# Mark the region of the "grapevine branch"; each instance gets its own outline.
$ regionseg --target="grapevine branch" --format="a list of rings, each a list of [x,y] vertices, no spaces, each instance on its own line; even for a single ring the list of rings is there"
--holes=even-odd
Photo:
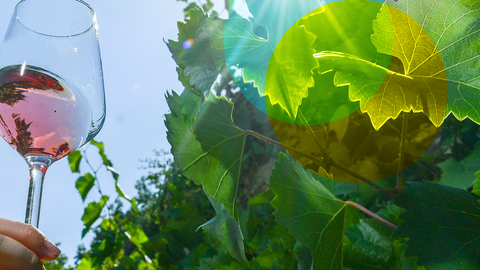
[[[399,227],[395,225],[386,220],[374,213],[367,209],[361,205],[355,202],[351,201],[346,201],[345,204],[354,206],[355,207],[363,212],[368,215],[386,225],[395,230]]]
[[[88,165],[92,172],[94,176],[96,184],[98,191],[99,192],[101,197],[103,197],[103,194],[101,189],[99,179],[98,181],[97,173],[101,166],[95,170],[89,161],[88,156],[86,153],[86,149],[81,151],[83,152],[83,155],[84,157],[87,165]]]

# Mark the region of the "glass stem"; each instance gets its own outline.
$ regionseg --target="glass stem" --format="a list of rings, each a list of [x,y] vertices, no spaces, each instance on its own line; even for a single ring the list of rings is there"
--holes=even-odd
[[[28,193],[27,206],[26,212],[25,223],[33,225],[38,228],[39,224],[39,219],[40,213],[42,192],[44,179],[45,174],[48,168],[53,162],[53,158],[45,156],[28,155],[25,159],[29,166],[30,174],[29,189]]]

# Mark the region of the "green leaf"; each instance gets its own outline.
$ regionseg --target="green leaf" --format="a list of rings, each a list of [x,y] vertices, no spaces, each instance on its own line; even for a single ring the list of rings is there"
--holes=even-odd
[[[139,212],[136,201],[136,198],[135,198],[130,201],[130,202],[132,206],[132,209],[133,213],[137,213]]]
[[[146,254],[143,248],[143,244],[144,244],[150,241],[146,234],[145,233],[142,229],[131,222],[128,222],[125,226],[125,233],[128,238],[138,249],[142,254]]]
[[[246,135],[244,131],[236,127],[232,119],[233,104],[223,97],[219,98],[211,94],[198,110],[194,111],[190,109],[185,110],[185,106],[191,106],[196,107],[191,96],[183,93],[181,99],[177,95],[166,97],[172,114],[166,115],[167,138],[172,146],[172,153],[177,163],[187,177],[202,185],[205,191],[217,201],[223,204],[229,213],[236,219],[236,196]]]
[[[473,188],[472,193],[478,196],[480,196],[480,171],[478,171],[475,173],[476,179],[473,184]]]
[[[210,240],[211,244],[221,243],[223,249],[227,253],[246,266],[248,265],[244,250],[243,237],[240,227],[236,221],[232,217],[225,208],[222,208],[213,219],[202,225],[201,226],[208,235]]]
[[[80,164],[82,157],[81,152],[78,150],[77,150],[72,153],[68,155],[68,159],[69,163],[72,173],[80,173]]]
[[[408,247],[405,253],[407,257],[418,256],[418,264],[427,266],[448,263],[455,263],[476,264],[476,269],[480,267],[478,256],[480,249],[480,205],[476,199],[465,190],[445,186],[428,182],[412,183],[404,188],[404,192],[394,200],[395,204],[408,210],[399,217],[404,221],[393,234],[394,237],[405,237],[410,239],[406,242]]]
[[[472,185],[475,180],[475,173],[480,167],[480,144],[477,143],[476,147],[472,153],[460,161],[458,162],[452,157],[443,162],[438,164],[442,171],[441,179],[439,183],[443,185],[462,189],[466,189],[472,186]]]
[[[115,189],[117,192],[118,196],[119,196],[123,198],[128,201],[129,201],[133,200],[131,199],[130,198],[127,194],[123,193],[123,191],[119,184],[118,185],[118,181],[115,181]]]
[[[118,226],[117,222],[113,219],[103,219],[101,225],[99,226],[103,229],[102,230],[108,231],[112,231],[116,230]]]
[[[132,206],[132,210],[134,213],[138,213],[138,209],[136,203],[136,199],[131,199],[128,195],[124,193],[120,186],[117,179],[116,181],[115,179],[115,188],[118,195],[123,198],[129,202],[130,202],[131,206]]]
[[[417,266],[417,258],[415,257],[405,257],[405,251],[406,247],[404,244],[404,239],[396,239],[392,241],[393,245],[392,246],[396,255],[396,267],[393,269],[410,270],[425,270],[424,266]]]
[[[193,3],[189,3],[188,6],[183,9],[184,13],[184,17],[186,18],[190,16],[190,11],[194,9],[199,9],[198,5],[196,3],[192,2]]]
[[[96,180],[94,176],[89,173],[86,173],[85,175],[78,178],[76,182],[76,187],[79,192],[81,196],[83,201],[85,201],[86,197],[91,189],[94,185],[95,180]]]
[[[276,195],[271,204],[276,210],[274,214],[278,222],[289,230],[290,233],[301,243],[306,246],[312,251],[313,261],[313,269],[342,269],[343,261],[343,246],[344,230],[350,223],[347,205],[342,201],[336,198],[319,180],[321,177],[304,168],[292,158],[281,153],[270,179],[270,185]],[[334,180],[327,179],[329,182]]]
[[[207,1],[208,2],[203,5],[203,9],[206,11],[210,11],[213,7],[213,2],[212,4],[211,0],[207,0]]]
[[[103,164],[107,166],[112,166],[112,163],[108,159],[105,153],[104,147],[104,143],[102,142],[98,142],[94,140],[92,140],[91,139],[90,144],[93,145],[98,148],[100,157],[101,157]]]
[[[397,9],[405,13],[420,25],[430,37],[435,45],[443,61],[448,81],[448,98],[447,113],[452,113],[461,120],[467,117],[480,124],[480,97],[479,93],[480,87],[480,59],[477,54],[480,49],[480,30],[477,19],[480,15],[480,3],[474,0],[444,1],[429,0],[421,1],[397,1],[387,0],[386,4],[390,10]],[[435,57],[425,58],[425,62],[416,69],[434,72],[432,65]],[[402,40],[403,45],[414,46],[406,40]],[[408,66],[407,62],[402,60],[403,64]],[[388,51],[392,48],[383,48]],[[414,60],[411,67],[415,66]],[[381,46],[376,45],[380,50]]]
[[[225,58],[223,54],[223,34],[224,20],[213,17],[209,17],[196,7],[188,10],[189,19],[184,23],[178,22],[178,41],[168,40],[167,45],[174,59],[179,67],[177,70],[179,77],[185,88],[203,95],[203,93],[210,90],[215,80],[225,64]]]
[[[313,56],[315,51],[310,48],[315,39],[314,35],[306,31],[304,27],[295,25],[286,32],[276,47],[269,63],[265,85],[265,96],[267,94],[272,105],[278,104],[288,113],[291,118],[295,119],[297,115],[298,109],[302,102],[303,98],[308,97],[308,89],[314,86],[315,83],[312,70],[318,67],[318,63]]]
[[[105,195],[101,198],[100,202],[92,202],[88,204],[81,219],[84,223],[85,227],[82,232],[82,238],[87,234],[91,227],[100,216],[101,212],[109,198],[109,197]]]
[[[390,235],[384,234],[380,231],[379,231],[371,225],[372,220],[361,219],[359,224],[354,225],[354,227],[346,229],[345,233],[349,240],[348,244],[344,246],[344,261],[345,265],[359,270],[362,269],[368,270],[373,269],[392,269],[391,260],[393,253],[392,241],[389,239]]]
[[[310,249],[299,242],[297,241],[295,244],[294,249],[298,263],[298,269],[301,270],[311,270],[312,266],[312,255]]]
[[[311,71],[316,65],[309,47],[315,37],[305,33],[303,28],[295,29],[274,55],[274,51],[285,34],[302,16],[319,7],[320,3],[314,0],[300,1],[247,0],[249,10],[255,19],[254,23],[249,20],[239,17],[233,17],[226,21],[224,33],[224,48],[226,61],[229,66],[237,65],[242,69],[245,82],[253,82],[261,96],[268,94],[267,87],[272,91],[284,91],[278,94],[270,92],[274,97],[273,104],[280,103],[282,107],[286,109],[290,116],[296,116],[298,106],[308,90],[307,86],[312,86],[313,82]],[[267,72],[270,68],[272,73],[271,77],[281,81],[275,82],[267,82]],[[266,31],[266,35],[257,35],[261,26]],[[289,87],[288,94],[286,89],[281,90],[277,88],[278,84]],[[299,70],[302,78],[295,78],[293,71]],[[282,71],[288,71],[288,76],[282,76]],[[270,67],[268,66],[272,58],[273,60]]]
[[[90,270],[94,269],[90,258],[88,256],[84,256],[81,260],[79,265],[78,265],[76,269],[79,270]]]
[[[113,177],[117,182],[120,174],[118,171],[117,171],[111,166],[106,166],[107,170],[111,172]]]
[[[198,266],[193,269],[198,270],[209,270],[213,269],[218,270],[244,270],[245,268],[246,267],[236,262],[235,261],[229,264],[229,261],[226,261],[224,255],[216,255],[212,257],[204,257],[199,259],[199,266]]]

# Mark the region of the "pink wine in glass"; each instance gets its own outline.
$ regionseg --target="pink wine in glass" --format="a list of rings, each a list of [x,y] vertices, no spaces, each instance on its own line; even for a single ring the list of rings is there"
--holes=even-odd
[[[24,157],[31,155],[47,156],[57,160],[73,152],[83,144],[88,135],[91,124],[91,109],[83,96],[73,88],[69,88],[66,83],[57,76],[40,68],[23,64],[25,65],[8,66],[0,70],[0,134],[14,149]]]

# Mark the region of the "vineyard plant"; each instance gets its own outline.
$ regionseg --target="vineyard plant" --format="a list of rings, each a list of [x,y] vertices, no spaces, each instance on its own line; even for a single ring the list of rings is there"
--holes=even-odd
[[[178,77],[184,87],[183,91],[170,91],[166,96],[170,112],[164,118],[173,161],[163,161],[159,158],[147,161],[148,175],[137,182],[138,197],[130,198],[120,188],[119,175],[107,157],[102,143],[91,142],[99,151],[103,167],[112,173],[118,198],[112,203],[107,195],[85,207],[83,235],[93,230],[96,237],[89,248],[79,247],[76,269],[313,269],[317,270],[424,269],[480,269],[480,145],[479,141],[480,105],[480,2],[472,0],[388,0],[384,2],[364,0],[319,1],[313,0],[247,0],[226,2],[227,19],[220,18],[210,2],[186,2],[185,22],[178,22],[178,39],[165,41],[177,65]],[[97,183],[97,170],[80,171],[83,163],[90,165],[87,153],[78,151],[68,157],[72,171],[81,174],[76,185],[83,199]],[[65,260],[47,264],[47,269],[64,269]],[[126,201],[130,210],[121,210]]]

